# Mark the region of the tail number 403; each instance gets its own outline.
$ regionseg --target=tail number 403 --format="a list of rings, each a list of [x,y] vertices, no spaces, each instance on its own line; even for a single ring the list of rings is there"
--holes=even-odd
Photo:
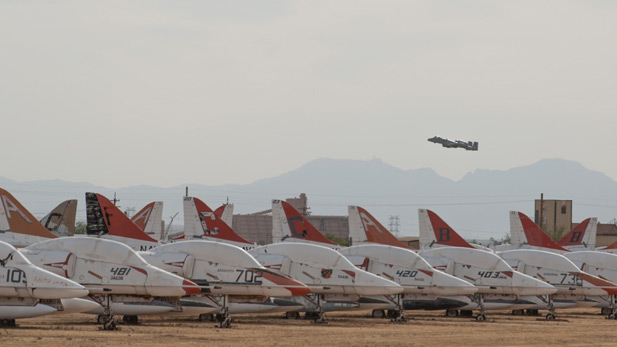
[[[249,283],[262,284],[261,280],[263,276],[263,272],[261,271],[255,271],[249,270],[237,269],[238,276],[235,282],[241,282],[243,279],[243,282]]]

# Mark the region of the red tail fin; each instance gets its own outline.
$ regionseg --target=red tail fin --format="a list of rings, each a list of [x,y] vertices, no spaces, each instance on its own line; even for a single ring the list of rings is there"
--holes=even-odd
[[[574,228],[560,240],[559,239],[558,245],[565,247],[570,246],[576,246],[583,245],[583,241],[585,240],[585,233],[591,221],[591,218],[587,218],[579,224]]]
[[[204,202],[197,198],[193,198],[198,215],[203,227],[204,235],[208,237],[237,242],[251,244],[251,243],[239,235],[229,226],[218,217],[211,208],[207,206]]]
[[[330,240],[322,234],[291,205],[284,201],[281,202],[290,231],[290,237],[305,240],[338,246],[341,247]]]
[[[366,237],[367,242],[382,244],[399,247],[405,248],[409,248],[408,246],[400,241],[393,235],[368,212],[364,209],[356,205],[357,212],[359,215]]]
[[[120,210],[110,201],[102,195],[95,193],[86,193],[87,219],[87,233],[91,235],[102,235],[107,234],[109,235],[157,243],[158,241],[149,236],[136,225]]]
[[[548,236],[543,230],[524,214],[520,212],[518,213],[526,239],[528,244],[532,246],[553,249],[567,252],[570,251],[564,248],[559,245]]]
[[[420,209],[419,214],[421,228],[420,232],[421,246],[425,248],[429,247],[430,249],[432,243],[448,246],[459,247],[476,248],[466,241],[433,211]],[[428,223],[425,222],[428,218]]]
[[[47,229],[26,209],[25,209],[17,199],[4,189],[0,189],[0,203],[2,204],[0,207],[0,228],[3,231],[19,234],[35,236],[52,239],[58,237]]]

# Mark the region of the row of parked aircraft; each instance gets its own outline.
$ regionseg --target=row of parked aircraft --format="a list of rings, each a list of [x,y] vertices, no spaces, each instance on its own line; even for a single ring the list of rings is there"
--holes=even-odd
[[[617,255],[608,253],[616,248],[594,251],[596,219],[588,219],[569,234],[569,241],[561,245],[554,243],[529,218],[518,212],[511,212],[511,246],[493,250],[468,243],[432,211],[419,209],[420,251],[413,251],[398,240],[370,214],[359,206],[349,206],[350,247],[340,246],[324,236],[287,202],[276,200],[272,201],[273,244],[259,246],[241,237],[230,227],[233,205],[225,205],[214,211],[198,198],[184,196],[184,234],[161,237],[162,202],[152,202],[130,219],[103,195],[86,192],[87,237],[66,236],[74,225],[76,202],[70,201],[62,204],[39,222],[7,191],[0,189],[0,318],[3,325],[15,325],[15,319],[72,312],[94,313],[104,329],[115,329],[115,314],[122,315],[125,323],[137,323],[139,316],[154,314],[197,316],[201,320],[216,316],[221,327],[229,327],[233,313],[261,313],[284,312],[288,318],[298,318],[301,311],[318,323],[326,322],[326,312],[336,310],[371,309],[375,317],[388,316],[394,321],[405,321],[405,311],[413,309],[444,310],[448,316],[471,316],[477,311],[476,320],[485,320],[487,310],[511,310],[515,314],[528,313],[537,314],[540,309],[548,309],[547,320],[555,319],[556,308],[601,306],[608,318],[615,318],[617,287]]]

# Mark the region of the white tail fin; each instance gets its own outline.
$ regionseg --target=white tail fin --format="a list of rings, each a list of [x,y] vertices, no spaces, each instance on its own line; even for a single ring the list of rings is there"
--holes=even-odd
[[[131,218],[131,221],[147,234],[153,238],[157,240],[161,240],[163,236],[163,227],[162,218],[163,206],[163,202],[159,201],[155,201],[147,205],[141,210]]]
[[[232,204],[226,203],[221,206],[214,211],[215,214],[226,224],[231,227],[233,226],[233,217],[234,205]]]
[[[40,221],[46,229],[58,236],[73,236],[75,233],[75,226],[77,206],[78,201],[75,199],[67,200],[61,203],[42,219]]]

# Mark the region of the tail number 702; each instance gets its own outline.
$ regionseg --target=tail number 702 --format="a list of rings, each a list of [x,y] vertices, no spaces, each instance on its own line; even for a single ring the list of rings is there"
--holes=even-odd
[[[238,273],[238,277],[237,277],[235,282],[241,282],[242,278],[244,283],[249,283],[262,284],[261,280],[263,276],[263,272],[258,270],[259,271],[245,270],[241,269],[237,269],[236,272]]]

